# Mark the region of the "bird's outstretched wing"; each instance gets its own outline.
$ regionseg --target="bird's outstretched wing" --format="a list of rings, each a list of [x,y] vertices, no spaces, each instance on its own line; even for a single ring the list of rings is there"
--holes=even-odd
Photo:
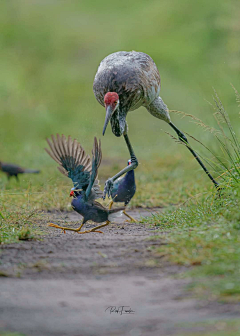
[[[94,188],[95,193],[96,191],[95,184],[96,178],[97,180],[98,169],[101,163],[102,158],[101,143],[100,138],[99,140],[99,144],[96,138],[95,136],[94,141],[94,143],[92,153],[92,167],[91,172],[90,179],[87,190],[86,191],[86,198],[89,198],[92,188]]]
[[[98,146],[96,137],[94,140],[94,150],[97,145],[97,152],[96,159],[93,155],[92,164],[90,157],[86,153],[80,144],[77,140],[73,140],[69,135],[67,139],[64,135],[60,136],[58,133],[56,136],[57,137],[51,136],[51,140],[47,139],[50,149],[45,148],[46,152],[60,165],[58,168],[61,173],[67,176],[72,179],[75,188],[84,190],[88,189],[88,195],[95,199],[102,196],[102,192],[100,189],[99,182],[97,178],[97,170],[101,162],[101,158],[102,156],[100,142]],[[88,187],[91,183],[91,188],[89,189]]]

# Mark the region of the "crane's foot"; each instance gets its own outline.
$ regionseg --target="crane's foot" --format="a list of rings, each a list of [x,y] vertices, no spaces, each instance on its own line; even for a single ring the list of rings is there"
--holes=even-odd
[[[123,212],[125,216],[126,216],[131,220],[127,220],[125,221],[130,223],[133,222],[137,223],[137,219],[136,221],[133,217],[126,213],[125,209]]]
[[[109,199],[111,196],[111,192],[113,187],[113,183],[114,183],[112,179],[110,177],[105,183],[105,185],[103,195],[103,199],[107,198],[106,197],[107,195]]]

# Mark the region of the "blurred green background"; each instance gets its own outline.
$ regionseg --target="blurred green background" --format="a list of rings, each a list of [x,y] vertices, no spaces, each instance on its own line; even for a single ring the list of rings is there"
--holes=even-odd
[[[101,137],[105,164],[100,172],[102,176],[107,177],[111,170],[122,168],[128,158],[128,153],[123,139],[115,138],[109,126],[105,136],[101,136],[106,111],[98,103],[93,95],[92,84],[99,63],[108,54],[121,50],[133,50],[145,52],[153,58],[159,69],[162,81],[161,96],[170,109],[193,114],[212,126],[216,124],[213,115],[213,109],[207,101],[212,102],[213,87],[215,88],[230,116],[233,125],[239,122],[239,111],[230,82],[240,91],[240,5],[238,0],[221,1],[217,0],[203,0],[199,1],[185,0],[142,1],[138,0],[116,2],[107,0],[98,1],[10,0],[1,0],[0,5],[0,47],[1,51],[0,64],[0,160],[20,164],[26,167],[43,169],[42,175],[23,177],[21,183],[21,188],[29,188],[29,182],[37,184],[41,187],[55,177],[66,183],[66,179],[57,172],[56,165],[42,149],[46,146],[45,138],[56,133],[70,134],[79,140],[88,151],[91,149],[94,135]],[[141,165],[137,168],[139,173],[149,170],[152,162],[159,160],[155,166],[156,179],[164,169],[164,180],[171,179],[176,167],[180,168],[176,177],[181,185],[184,178],[191,182],[201,170],[183,146],[178,146],[163,130],[171,132],[169,126],[163,122],[153,118],[144,108],[128,114],[129,136]],[[171,113],[172,120],[180,129],[194,135],[206,144],[211,142],[212,136],[187,119],[181,119],[179,115]],[[7,186],[5,176],[0,173],[0,186],[7,189],[20,188],[14,181]],[[193,168],[185,177],[184,170],[192,162]],[[204,175],[204,182],[208,182]]]

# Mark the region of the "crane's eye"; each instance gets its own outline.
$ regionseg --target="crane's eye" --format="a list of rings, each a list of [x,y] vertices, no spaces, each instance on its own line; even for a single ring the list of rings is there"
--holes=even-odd
[[[114,103],[116,106],[117,102],[117,101],[115,101]]]

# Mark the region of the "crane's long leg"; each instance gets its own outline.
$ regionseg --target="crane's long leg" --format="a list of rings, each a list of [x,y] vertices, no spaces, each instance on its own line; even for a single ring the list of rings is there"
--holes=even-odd
[[[220,190],[219,184],[217,182],[209,172],[208,170],[194,150],[188,145],[188,141],[185,135],[171,122],[169,124],[174,130],[177,134],[178,136],[180,141],[184,142],[186,145],[186,146],[193,155],[203,169],[210,179],[214,184],[218,191],[219,190]]]
[[[125,134],[124,137],[126,143],[128,148],[131,159],[131,164],[126,167],[123,169],[118,173],[111,178],[108,179],[105,183],[105,185],[103,195],[103,199],[107,198],[106,197],[106,194],[109,198],[111,196],[111,192],[113,185],[114,181],[121,176],[129,171],[133,170],[134,169],[138,166],[138,161],[135,155],[129,139],[127,134]]]

